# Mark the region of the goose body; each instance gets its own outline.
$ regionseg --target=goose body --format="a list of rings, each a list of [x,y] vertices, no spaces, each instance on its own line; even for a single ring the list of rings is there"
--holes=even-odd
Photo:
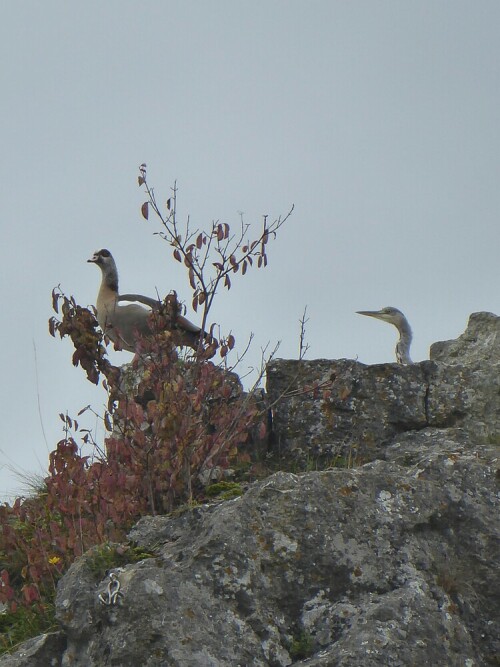
[[[135,352],[136,342],[138,335],[146,336],[152,333],[149,325],[150,308],[158,308],[160,304],[159,301],[137,294],[119,295],[117,267],[113,257],[108,249],[102,249],[95,252],[88,262],[97,264],[102,271],[102,279],[96,302],[97,320],[104,333],[115,343],[127,351]],[[176,329],[182,332],[182,344],[197,349],[201,329],[182,316],[176,318]],[[150,307],[146,308],[136,302],[121,306],[120,301],[134,301],[142,303]]]
[[[399,333],[399,339],[396,345],[395,351],[397,363],[405,365],[413,363],[410,356],[410,347],[412,339],[412,330],[405,316],[399,309],[392,307],[386,307],[378,311],[357,311],[358,314],[373,317],[392,324],[396,327]]]

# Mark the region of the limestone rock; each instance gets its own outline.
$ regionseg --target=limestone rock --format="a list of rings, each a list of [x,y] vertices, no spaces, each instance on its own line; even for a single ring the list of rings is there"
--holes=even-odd
[[[486,667],[500,663],[500,520],[499,505],[500,361],[499,318],[489,314],[472,315],[467,332],[457,340],[433,345],[430,361],[405,367],[389,364],[366,366],[350,360],[297,362],[278,360],[268,368],[268,401],[274,401],[272,454],[288,467],[302,470],[313,464],[331,468],[297,474],[283,471],[250,486],[242,497],[196,508],[179,516],[143,517],[129,534],[131,540],[156,556],[129,564],[97,577],[91,566],[92,551],[76,561],[58,584],[56,611],[62,630],[45,663],[32,659],[28,642],[12,655],[0,659],[0,667],[25,667],[44,664],[65,667],[266,667],[398,667],[428,665],[456,667]],[[306,391],[314,382],[324,385],[314,393]]]
[[[404,442],[394,452],[394,461],[378,461],[350,470],[331,470],[301,474],[279,473],[251,487],[243,497],[213,506],[205,506],[178,517],[144,517],[129,535],[139,546],[156,551],[158,557],[127,566],[117,572],[122,596],[116,606],[105,606],[98,600],[107,580],[95,584],[86,565],[87,555],[74,564],[59,585],[56,610],[69,640],[62,665],[93,667],[97,665],[207,667],[314,665],[369,666],[424,665],[483,665],[500,652],[498,629],[500,621],[499,537],[500,533],[495,452],[474,450],[443,433],[430,439],[420,431],[420,462],[405,467],[395,462],[404,454]]]
[[[500,318],[488,313],[476,313],[471,316],[467,331],[455,341],[434,344],[431,349],[431,360],[407,366],[392,364],[365,365],[351,360],[316,360],[312,361],[274,360],[267,369],[267,385],[268,401],[273,406],[273,431],[272,454],[284,467],[297,470],[345,463],[358,464],[384,457],[385,450],[398,435],[430,428],[461,428],[474,435],[477,442],[500,442]],[[319,387],[315,393],[308,390],[314,386]]]
[[[6,655],[0,658],[0,663],[1,667],[61,667],[61,662],[63,653],[66,647],[66,639],[65,634],[61,631],[43,634],[28,640],[12,655]]]
[[[471,313],[466,331],[455,340],[436,342],[430,347],[430,359],[437,361],[442,361],[450,364],[457,363],[470,366],[476,363],[483,366],[487,363],[500,363],[500,318],[493,313],[485,312]]]

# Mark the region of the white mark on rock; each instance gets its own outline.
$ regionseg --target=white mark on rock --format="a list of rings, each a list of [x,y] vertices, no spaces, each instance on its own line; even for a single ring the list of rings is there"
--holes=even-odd
[[[378,497],[377,499],[382,505],[386,511],[391,511],[393,502],[392,495],[389,491],[383,490],[378,494]]]
[[[163,589],[158,583],[153,580],[147,578],[144,582],[144,586],[146,593],[155,593],[159,595],[163,594]]]

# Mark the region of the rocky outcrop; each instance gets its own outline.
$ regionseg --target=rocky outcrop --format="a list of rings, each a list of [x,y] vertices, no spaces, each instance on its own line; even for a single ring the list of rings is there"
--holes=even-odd
[[[443,361],[447,363],[458,363],[469,366],[477,366],[486,368],[489,363],[498,364],[500,360],[500,318],[492,313],[480,312],[471,314],[465,333],[454,340],[433,343],[430,350],[430,358],[436,361]]]
[[[143,548],[155,550],[157,557],[117,570],[121,596],[116,606],[104,606],[98,596],[106,592],[107,578],[95,586],[84,556],[75,564],[60,584],[57,599],[58,615],[69,639],[63,665],[85,666],[110,665],[136,666],[284,665],[479,665],[500,648],[495,645],[500,589],[494,562],[498,555],[499,520],[495,499],[495,470],[490,457],[450,440],[445,453],[438,438],[431,441],[420,453],[427,460],[418,466],[379,461],[351,470],[334,470],[303,474],[279,473],[251,487],[243,497],[211,507],[203,507],[178,518],[144,517],[129,537]]]
[[[6,655],[0,658],[1,667],[60,667],[62,656],[66,648],[66,637],[63,631],[43,634],[27,641],[12,655]]]
[[[465,430],[478,442],[500,442],[500,318],[488,313],[477,313],[472,315],[466,332],[456,341],[436,343],[431,348],[431,360],[407,366],[392,364],[366,365],[350,360],[316,360],[312,361],[274,360],[267,369],[267,398],[273,407],[273,455],[287,468],[322,467],[339,463],[358,464],[384,457],[387,447],[403,433],[412,433],[431,428]],[[317,387],[316,392],[309,391],[311,387]]]
[[[78,559],[59,583],[56,606],[66,645],[54,651],[51,662],[22,661],[18,654],[0,660],[0,666],[53,664],[78,667],[116,666],[234,667],[419,666],[484,667],[500,663],[499,488],[497,425],[500,407],[497,382],[500,351],[481,360],[480,345],[490,345],[500,320],[488,314],[472,315],[470,329],[457,341],[433,345],[433,360],[405,368],[390,364],[369,367],[352,361],[275,362],[269,371],[268,387],[271,398],[283,394],[274,407],[274,441],[271,453],[299,470],[307,465],[366,462],[356,467],[302,472],[279,472],[253,485],[239,498],[197,508],[178,516],[144,517],[131,532],[129,539],[154,556],[95,577],[91,552]],[[325,380],[326,385],[314,395],[304,393],[304,386]]]

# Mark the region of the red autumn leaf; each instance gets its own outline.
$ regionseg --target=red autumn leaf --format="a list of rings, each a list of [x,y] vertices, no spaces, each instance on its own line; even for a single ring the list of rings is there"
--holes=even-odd
[[[141,186],[145,183],[145,179],[141,174],[138,178],[138,185]]]
[[[148,220],[149,212],[149,204],[148,202],[144,202],[141,208],[141,212],[143,217],[147,220]]]
[[[167,198],[166,204],[167,210],[171,211],[171,198],[169,198],[168,200]]]
[[[247,262],[245,259],[242,263],[242,275],[245,275],[247,270]]]
[[[39,599],[39,594],[36,586],[32,585],[25,585],[22,590],[25,600],[28,604],[30,604],[35,601]]]
[[[199,297],[195,296],[192,301],[192,307],[195,312],[197,312],[198,304],[198,298]]]
[[[200,233],[197,238],[196,243],[196,247],[199,249],[201,249],[203,244],[203,233]]]
[[[206,293],[202,292],[198,295],[198,304],[201,305],[205,302],[206,298],[205,294]]]
[[[233,349],[235,344],[235,339],[233,335],[231,334],[230,334],[227,339],[227,342],[229,349]]]
[[[179,262],[182,262],[182,259],[180,251],[177,249],[176,249],[173,254],[174,258]]]
[[[228,399],[231,395],[231,389],[230,385],[226,383],[227,384],[224,384],[221,390],[221,391],[223,398]]]
[[[226,275],[225,278],[224,282],[224,286],[230,289],[231,285],[231,282],[228,275]]]

